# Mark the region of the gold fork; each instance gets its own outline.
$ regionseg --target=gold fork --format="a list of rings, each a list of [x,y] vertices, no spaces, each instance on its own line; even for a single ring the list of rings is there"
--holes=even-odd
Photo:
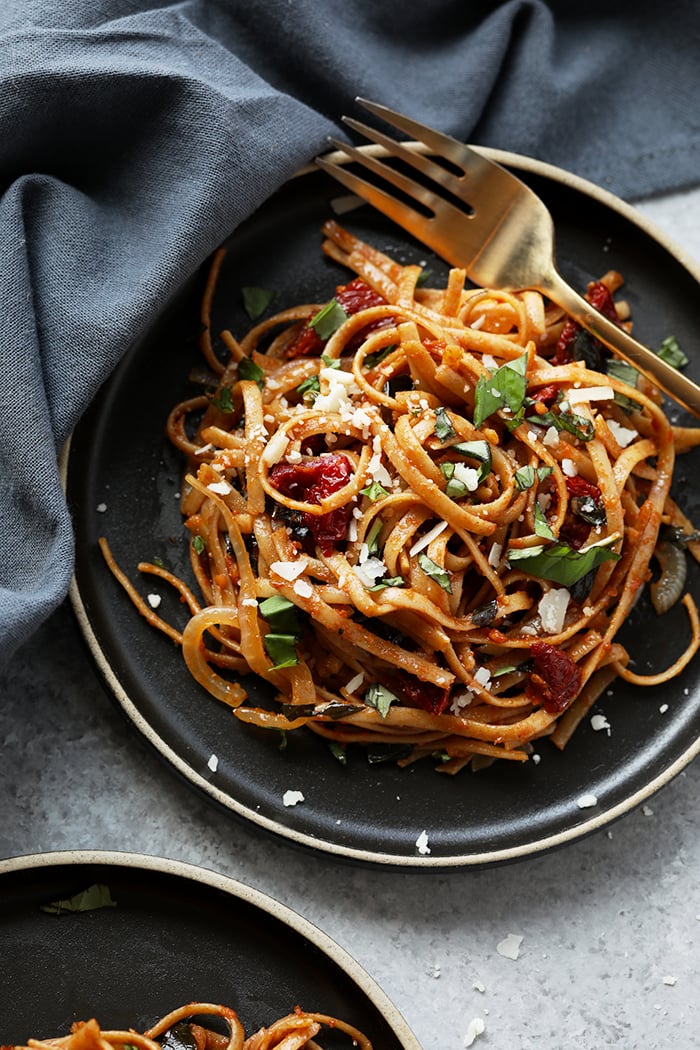
[[[329,158],[317,157],[317,164],[452,265],[464,268],[472,282],[483,287],[513,291],[538,289],[596,337],[694,415],[700,418],[700,387],[595,309],[560,276],[555,263],[553,219],[544,203],[527,185],[500,165],[454,139],[377,103],[358,98],[357,102],[380,119],[427,147],[427,154],[414,149],[355,119],[343,117],[345,124],[412,167],[436,186],[433,190],[384,163],[379,157],[332,138],[333,145],[354,161],[397,188],[403,196],[419,205],[415,208]],[[443,159],[451,170],[431,158]],[[468,207],[456,206],[455,199]]]

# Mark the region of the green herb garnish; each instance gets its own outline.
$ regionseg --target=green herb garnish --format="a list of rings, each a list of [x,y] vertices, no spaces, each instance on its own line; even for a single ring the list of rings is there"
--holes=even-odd
[[[595,429],[592,421],[574,413],[566,412],[554,413],[549,411],[540,415],[526,417],[526,422],[541,426],[554,426],[557,431],[568,431],[584,442],[588,442],[594,437]]]
[[[689,359],[680,346],[675,336],[669,336],[663,340],[657,354],[660,358],[676,369],[680,369],[689,363]]]
[[[238,364],[238,376],[240,380],[246,380],[255,382],[262,391],[264,385],[265,373],[251,358],[243,357]]]
[[[516,487],[520,492],[530,488],[535,484],[535,479],[542,483],[552,472],[553,468],[548,466],[537,468],[528,465],[517,470],[514,475],[514,479]]]
[[[381,532],[383,525],[382,519],[376,518],[365,540],[369,555],[374,555],[378,553],[379,547],[378,538]]]
[[[341,368],[341,362],[340,358],[334,358],[324,354],[321,355],[321,360],[325,367],[337,370]]]
[[[273,666],[269,670],[275,670],[296,665],[299,661],[296,651],[296,636],[291,634],[282,634],[268,633],[263,639],[265,648],[268,655],[273,662]]]
[[[399,698],[386,687],[378,683],[374,683],[368,689],[365,695],[365,703],[369,706],[375,708],[380,714],[382,718],[385,718],[392,703],[399,702]]]
[[[435,433],[439,440],[443,442],[457,435],[447,413],[447,410],[443,407],[439,407],[435,409],[436,424],[435,427]]]
[[[343,765],[347,765],[347,759],[346,746],[336,741],[327,741],[329,750],[335,759]]]
[[[348,315],[338,301],[334,297],[323,306],[313,318],[309,322],[309,326],[314,329],[319,338],[325,341],[348,319]]]
[[[391,344],[366,356],[363,361],[363,368],[370,370],[376,367],[392,352],[396,349],[396,344]]]
[[[274,633],[285,634],[294,634],[297,638],[300,634],[299,614],[297,607],[288,599],[282,595],[274,595],[258,603],[259,612],[265,619]]]
[[[83,912],[117,906],[117,902],[113,900],[109,887],[103,884],[96,883],[66,899],[62,899],[40,906],[40,910],[48,914],[58,915]]]
[[[372,592],[380,590],[387,587],[401,587],[405,586],[405,580],[400,576],[380,579],[374,586],[367,589]]]
[[[360,494],[368,497],[373,503],[390,495],[390,494],[379,482],[375,481],[365,488],[360,490]]]
[[[590,546],[584,550],[575,550],[560,542],[548,547],[540,546],[508,550],[507,557],[509,562],[517,565],[532,576],[558,583],[566,587],[570,587],[606,561],[619,560],[620,555],[609,549],[612,544],[618,541],[620,537],[609,537],[599,543]]]
[[[270,290],[253,286],[246,286],[241,288],[242,297],[244,308],[251,320],[256,320],[263,314],[273,297],[274,293]]]
[[[547,521],[544,513],[540,505],[536,502],[534,506],[534,530],[536,535],[551,540],[555,540],[556,538]]]
[[[205,549],[205,542],[201,536],[195,535],[192,540],[192,546],[197,554],[201,555]]]
[[[235,407],[232,400],[231,391],[230,387],[223,387],[211,401],[211,404],[216,408],[224,412],[230,413],[234,411]]]
[[[506,408],[517,416],[523,405],[527,388],[526,373],[528,354],[524,354],[498,368],[490,377],[484,375],[478,380],[475,390],[474,424],[478,429],[488,417],[500,409]]]
[[[418,553],[418,563],[423,572],[435,581],[442,589],[451,594],[452,590],[448,572],[437,564],[425,553]]]
[[[320,391],[320,380],[318,374],[313,374],[296,387],[296,391],[308,405],[314,402]]]
[[[456,452],[465,457],[477,460],[481,465],[479,469],[479,483],[485,480],[492,468],[492,452],[491,445],[486,440],[480,439],[475,441],[460,442],[450,446],[450,451]]]

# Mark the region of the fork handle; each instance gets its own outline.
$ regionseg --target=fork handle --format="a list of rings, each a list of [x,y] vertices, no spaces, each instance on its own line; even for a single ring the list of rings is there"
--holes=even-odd
[[[594,308],[565,281],[557,271],[553,270],[540,285],[540,290],[555,302],[571,317],[594,335],[597,339],[630,364],[674,400],[679,403],[695,416],[700,418],[700,387],[695,383]]]

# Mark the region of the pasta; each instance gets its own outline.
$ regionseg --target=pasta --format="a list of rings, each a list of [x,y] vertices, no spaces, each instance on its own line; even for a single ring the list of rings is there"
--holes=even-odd
[[[290,307],[255,324],[240,341],[228,330],[221,334],[229,359],[221,363],[212,346],[209,315],[224,252],[215,255],[203,304],[201,348],[217,388],[174,407],[167,433],[189,462],[182,502],[198,594],[162,566],[143,562],[138,568],[175,586],[190,613],[183,631],[167,623],[145,603],[101,540],[107,562],[143,615],[177,642],[193,677],[244,724],[287,731],[305,726],[326,740],[341,762],[353,743],[405,765],[430,756],[439,772],[453,773],[500,759],[525,762],[542,736],[562,748],[593,703],[615,678],[650,686],[680,673],[700,646],[698,611],[689,592],[682,597],[690,622],[690,640],[671,666],[654,676],[635,673],[617,635],[652,573],[652,561],[661,544],[698,555],[698,538],[669,495],[676,453],[697,445],[700,431],[670,426],[657,391],[534,291],[517,294],[465,286],[465,272],[452,268],[444,288],[423,287],[420,266],[399,264],[331,221],[324,226],[324,253],[357,275],[327,303]],[[589,286],[588,298],[620,323],[629,325],[627,306],[613,300],[622,278],[611,272]],[[277,700],[272,710],[249,705],[244,683],[248,673],[269,681]]]
[[[15,1050],[113,1050],[161,1050],[161,1041],[175,1026],[182,1037],[182,1026],[187,1024],[186,1045],[194,1045],[197,1050],[313,1050],[322,1050],[314,1037],[325,1028],[344,1033],[348,1036],[348,1044],[364,1050],[372,1050],[372,1045],[368,1038],[353,1026],[339,1019],[322,1014],[308,1013],[299,1008],[247,1037],[235,1011],[227,1006],[205,1003],[189,1003],[167,1014],[143,1034],[131,1029],[114,1031],[102,1030],[95,1019],[74,1024],[69,1035],[47,1039],[30,1039],[26,1046]],[[204,1016],[220,1017],[228,1029],[226,1036],[190,1021],[196,1017],[198,1021]]]

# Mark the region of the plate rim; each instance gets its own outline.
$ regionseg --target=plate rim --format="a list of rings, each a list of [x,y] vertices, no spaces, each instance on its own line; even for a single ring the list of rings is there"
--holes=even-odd
[[[397,1007],[377,982],[348,951],[317,925],[289,906],[280,902],[270,895],[240,880],[209,868],[188,862],[160,856],[128,851],[89,849],[68,849],[40,853],[22,854],[0,860],[0,885],[5,875],[26,871],[46,870],[56,867],[121,867],[131,871],[170,876],[223,892],[228,896],[267,914],[307,940],[335,964],[367,998],[390,1027],[405,1050],[423,1050],[422,1046]]]
[[[566,829],[517,845],[470,854],[399,856],[327,841],[274,820],[241,803],[193,768],[171,748],[141,713],[120,682],[94,632],[74,572],[69,589],[69,598],[81,632],[105,684],[132,724],[165,761],[198,790],[242,819],[300,847],[322,852],[340,859],[380,866],[385,869],[406,869],[440,871],[481,868],[520,860],[546,852],[582,838],[618,820],[667,785],[700,753],[700,733],[675,760],[652,779],[613,806],[599,813],[592,814]],[[650,219],[610,191],[558,166],[522,154],[490,147],[474,146],[476,150],[500,164],[545,178],[581,193],[615,212],[647,234],[679,262],[700,286],[700,264]],[[59,471],[64,494],[67,490],[72,434],[66,442],[59,457]],[[312,163],[301,168],[289,181],[319,172],[319,167]],[[360,151],[376,155],[389,155],[382,146],[359,146]],[[336,163],[349,163],[349,158],[339,150],[325,155]],[[420,152],[429,152],[422,143],[408,142],[407,146]],[[235,236],[235,229],[228,236]]]

